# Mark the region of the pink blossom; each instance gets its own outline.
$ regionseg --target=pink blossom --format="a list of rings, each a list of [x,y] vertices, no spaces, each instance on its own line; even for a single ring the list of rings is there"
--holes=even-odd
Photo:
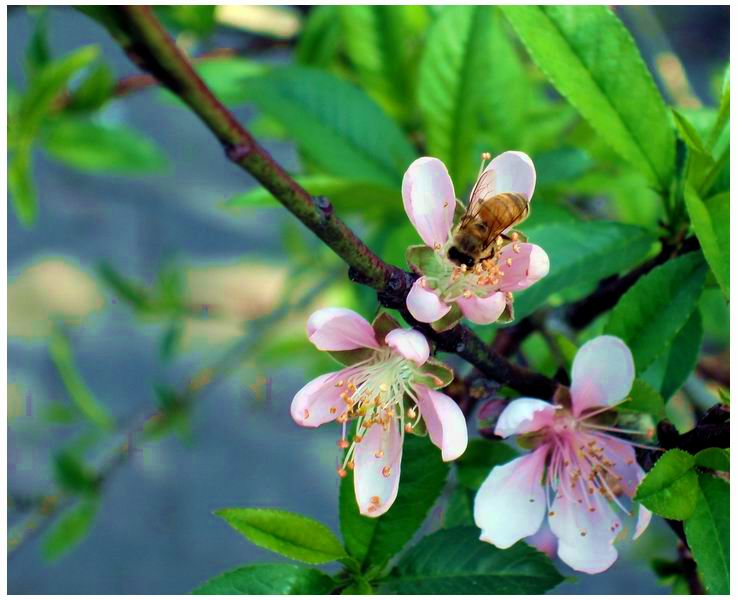
[[[610,567],[618,556],[613,542],[624,532],[618,511],[631,515],[622,498],[632,498],[644,472],[636,461],[632,443],[613,434],[637,432],[620,429],[602,422],[602,417],[614,406],[625,399],[631,388],[634,377],[634,365],[630,350],[620,339],[610,336],[600,336],[583,345],[576,355],[572,369],[571,408],[552,404],[533,398],[521,398],[510,403],[499,417],[494,433],[503,437],[514,435],[524,436],[533,451],[506,464],[495,467],[482,485],[475,499],[475,521],[482,531],[480,538],[501,548],[508,548],[516,542],[537,532],[547,516],[550,529],[558,539],[558,557],[573,568],[587,573],[599,573]],[[640,505],[632,539],[637,538],[647,527],[652,514]]]
[[[306,384],[294,397],[290,413],[297,424],[306,427],[316,427],[334,420],[343,425],[339,446],[347,451],[337,473],[342,477],[353,468],[355,494],[361,514],[375,518],[386,512],[395,500],[398,490],[404,433],[417,433],[422,418],[432,442],[441,449],[443,461],[457,459],[466,450],[467,440],[466,420],[459,407],[451,398],[435,389],[448,385],[453,377],[452,370],[430,356],[430,346],[420,331],[402,329],[391,317],[382,312],[372,325],[354,311],[341,308],[325,308],[312,314],[307,325],[308,338],[320,349],[328,351],[346,366],[338,371],[322,375]],[[356,420],[354,439],[348,440],[348,422]]]
[[[457,204],[452,182],[443,163],[436,158],[424,157],[413,162],[405,173],[402,189],[404,209],[426,246],[416,246],[408,249],[408,263],[420,275],[407,298],[407,309],[420,322],[434,323],[444,319],[437,329],[450,328],[462,315],[477,324],[490,324],[511,313],[512,293],[526,288],[545,276],[549,269],[548,255],[539,246],[518,241],[518,233],[510,232],[511,242],[498,249],[489,257],[470,268],[458,265],[448,258],[448,252],[453,243],[454,214]],[[536,175],[532,160],[522,152],[509,151],[497,156],[482,172],[494,171],[495,175],[494,188],[489,190],[489,195],[507,192],[521,193],[530,200],[534,191]]]

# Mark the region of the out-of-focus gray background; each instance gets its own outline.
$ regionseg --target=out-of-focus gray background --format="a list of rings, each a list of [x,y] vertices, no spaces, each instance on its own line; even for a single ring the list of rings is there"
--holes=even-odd
[[[187,334],[186,351],[164,367],[158,355],[162,324],[144,324],[94,277],[93,269],[104,259],[135,279],[152,280],[164,261],[177,259],[191,270],[191,284],[205,298],[225,293],[241,316],[257,317],[268,312],[278,296],[290,292],[280,268],[269,268],[285,255],[280,239],[283,220],[292,218],[278,208],[236,217],[218,207],[218,202],[253,185],[243,173],[229,164],[208,132],[184,109],[161,101],[153,88],[108,106],[108,116],[146,132],[165,149],[171,163],[166,173],[139,178],[99,177],[82,174],[36,156],[35,175],[41,205],[40,218],[32,230],[23,229],[8,210],[8,251],[10,287],[9,399],[25,408],[11,420],[9,432],[9,491],[25,498],[44,493],[53,482],[48,462],[49,451],[70,437],[69,427],[42,424],[37,417],[44,404],[64,397],[65,391],[49,358],[44,337],[49,314],[64,305],[80,312],[81,325],[70,330],[75,358],[88,385],[121,421],[152,406],[153,384],[186,382],[209,352],[215,352],[235,334],[227,329],[196,324]],[[253,370],[209,388],[197,402],[190,441],[173,438],[143,448],[110,479],[91,534],[75,549],[56,563],[42,561],[38,539],[24,546],[8,565],[8,592],[18,594],[184,593],[221,571],[255,561],[282,560],[248,543],[211,512],[218,508],[232,506],[278,507],[310,515],[337,530],[337,479],[334,472],[335,430],[302,430],[293,424],[288,411],[292,395],[305,382],[300,364],[290,364],[288,355],[281,370]],[[707,95],[707,66],[727,58],[728,7],[665,7],[654,10],[686,67],[698,94]],[[559,586],[557,593],[664,593],[647,564],[655,548],[673,548],[669,530],[659,521],[637,545],[621,544],[623,559],[605,574],[595,577],[578,574],[575,582]],[[134,73],[134,68],[98,25],[70,9],[53,9],[49,23],[52,48],[58,55],[88,43],[101,44],[105,58],[120,74]],[[9,14],[8,46],[10,79],[21,83],[23,54],[30,35],[30,20],[23,9]],[[269,149],[287,167],[295,164],[294,150],[287,144],[270,144]],[[284,50],[266,54],[266,60],[284,60]],[[633,31],[648,56],[648,39]],[[249,109],[238,109],[238,117],[249,118]]]

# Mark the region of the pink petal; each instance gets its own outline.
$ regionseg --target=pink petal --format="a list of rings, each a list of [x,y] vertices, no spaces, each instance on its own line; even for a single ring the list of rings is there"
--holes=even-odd
[[[501,292],[496,292],[485,298],[474,296],[467,298],[461,295],[456,301],[464,316],[471,321],[481,325],[494,323],[500,317],[504,310],[506,305],[506,301],[505,294]]]
[[[496,171],[495,186],[491,193],[496,194],[507,192],[521,193],[527,197],[530,202],[534,191],[536,179],[536,172],[532,161],[528,155],[522,152],[514,151],[508,151],[499,155],[486,167],[485,172]]]
[[[364,318],[352,310],[344,308],[326,308],[315,311],[309,318],[307,324],[307,332],[309,340],[320,350],[329,351],[340,351],[361,348],[379,348],[373,328]]]
[[[417,320],[424,323],[431,323],[441,318],[447,314],[452,307],[444,303],[434,291],[424,288],[421,284],[421,279],[417,279],[414,284],[406,299],[406,303],[408,310],[413,317]]]
[[[400,354],[405,358],[414,362],[419,366],[423,364],[428,360],[430,353],[430,347],[424,335],[418,331],[413,329],[406,330],[401,328],[397,328],[389,332],[385,338],[386,344]]]
[[[426,425],[431,440],[442,452],[442,460],[447,461],[454,460],[461,456],[466,449],[468,441],[468,434],[465,416],[457,404],[449,396],[421,385],[415,385],[418,402],[418,407]]]
[[[544,445],[532,453],[516,459],[506,464],[495,466],[478,491],[474,503],[474,517],[476,525],[482,530],[480,539],[503,549],[508,548],[521,539],[535,533],[541,525],[546,511],[546,502],[542,479],[548,447]]]
[[[407,170],[403,178],[402,191],[404,207],[409,218],[423,240],[428,246],[433,247],[445,244],[452,226],[456,202],[453,185],[446,168],[440,160],[430,157],[423,157],[414,161]]]
[[[570,389],[575,416],[579,416],[584,410],[595,407],[613,406],[623,400],[631,390],[635,374],[632,353],[621,339],[611,336],[600,336],[589,341],[579,349],[574,359],[571,376],[572,384]]]
[[[355,494],[361,515],[378,518],[389,509],[396,498],[399,484],[402,449],[402,440],[398,424],[394,419],[386,431],[381,424],[373,424],[356,447],[354,459],[354,482]]]
[[[550,558],[554,558],[556,554],[558,540],[552,532],[547,524],[543,523],[539,530],[533,535],[528,537],[525,541],[530,545],[549,556]]]
[[[509,403],[498,418],[494,433],[504,438],[515,434],[519,435],[536,431],[552,424],[556,410],[555,406],[542,400],[531,398],[519,398]]]
[[[291,406],[291,416],[297,424],[306,427],[315,427],[334,420],[343,412],[345,406],[339,395],[346,388],[340,388],[335,385],[339,380],[346,379],[351,372],[348,368],[340,371],[322,375],[308,383],[295,394]],[[331,408],[336,408],[335,412],[331,413]]]
[[[553,515],[549,515],[549,525],[554,534],[559,538],[558,557],[572,568],[579,571],[591,574],[602,572],[611,566],[617,558],[618,554],[613,544],[615,539],[621,530],[622,524],[606,501],[597,493],[585,497],[577,486],[573,491],[567,487],[568,482],[559,484],[556,496],[551,508]]]
[[[547,275],[549,271],[549,257],[542,248],[533,244],[523,243],[513,244],[505,245],[499,252],[498,264],[503,273],[499,289],[505,292],[525,289]],[[520,251],[514,252],[515,246]]]

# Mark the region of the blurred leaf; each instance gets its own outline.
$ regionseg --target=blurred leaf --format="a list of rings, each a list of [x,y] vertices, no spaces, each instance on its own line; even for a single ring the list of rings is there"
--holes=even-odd
[[[417,90],[417,101],[423,118],[428,154],[440,159],[445,163],[454,182],[457,195],[461,195],[471,180],[478,163],[474,141],[479,128],[479,116],[489,90],[482,84],[489,62],[492,9],[488,6],[449,6],[444,8],[429,30],[420,66]]]
[[[703,335],[700,311],[696,308],[692,313],[687,322],[678,333],[668,348],[664,375],[661,386],[661,393],[664,398],[668,399],[682,387],[694,370],[698,360]]]
[[[172,29],[177,33],[186,32],[191,33],[199,37],[204,37],[212,33],[215,26],[215,6],[211,5],[174,5],[172,6],[155,6],[154,11],[158,18],[168,27]]]
[[[730,566],[730,491],[729,484],[723,480],[706,474],[700,474],[697,504],[692,516],[685,521],[684,527],[690,549],[696,561],[708,594],[729,594]]]
[[[411,33],[407,24],[405,13],[415,7],[396,5],[343,5],[338,10],[343,30],[343,38],[347,54],[357,71],[361,87],[390,114],[397,116],[413,112],[412,98],[413,80],[412,64],[410,60],[408,47],[411,42]]]
[[[142,311],[147,311],[150,307],[150,302],[146,289],[121,275],[111,264],[103,263],[98,268],[99,275],[103,280],[114,292],[131,305],[135,310]]]
[[[691,516],[695,509],[699,490],[697,474],[693,469],[694,463],[694,457],[686,452],[673,448],[662,455],[638,486],[634,499],[653,512],[666,518],[684,520]]]
[[[54,401],[44,405],[41,409],[41,418],[48,422],[55,424],[66,424],[74,422],[80,417],[79,412],[62,402],[58,402]]]
[[[340,46],[342,34],[342,26],[339,14],[340,8],[335,5],[321,5],[312,7],[298,39],[295,51],[295,62],[299,65],[327,68],[335,59]]]
[[[385,593],[434,595],[441,594],[541,594],[562,582],[563,578],[546,555],[520,541],[506,551],[479,540],[479,530],[475,527],[459,527],[439,531],[424,538],[407,552],[385,580],[381,582],[380,591]]]
[[[368,216],[379,217],[393,212],[399,215],[403,212],[399,188],[373,182],[346,179],[329,175],[316,174],[312,175],[296,176],[295,180],[313,196],[326,196],[331,202],[338,214],[358,213]],[[224,206],[228,208],[237,208],[271,206],[275,206],[279,203],[266,188],[257,185],[247,192],[232,197],[225,201]]]
[[[99,427],[105,429],[113,429],[114,421],[108,410],[96,399],[82,378],[75,364],[72,349],[68,337],[56,329],[49,340],[49,352],[66,390],[70,398],[83,415],[90,421]]]
[[[706,266],[700,252],[692,252],[661,265],[642,277],[621,298],[611,313],[610,318],[605,328],[605,333],[621,338],[632,350],[637,371],[641,372],[668,348],[690,317],[699,299],[706,276]]]
[[[642,379],[636,378],[627,400],[617,406],[618,410],[629,411],[650,414],[659,420],[665,418],[665,403],[659,392],[648,383]]]
[[[730,221],[729,206],[729,193],[719,194],[714,196],[703,202],[691,185],[686,184],[684,194],[685,201],[690,218],[701,247],[708,263],[726,297],[729,298],[729,252],[730,248],[729,237],[729,225]]]
[[[26,50],[25,60],[26,68],[31,79],[49,63],[51,59],[51,54],[48,42],[48,11],[45,7],[33,15],[33,31]]]
[[[599,221],[585,222],[580,221],[573,223],[553,223],[523,229],[529,241],[544,248],[550,259],[550,270],[548,275],[526,290],[516,294],[514,304],[516,321],[522,319],[544,303],[552,294],[559,293],[569,287],[597,281],[630,268],[645,258],[655,242],[655,237],[643,228],[611,222]]]
[[[203,60],[196,64],[196,70],[220,101],[230,107],[242,104],[248,100],[249,95],[246,89],[249,85],[249,79],[264,74],[268,69],[263,65],[240,57]]]
[[[675,154],[674,135],[663,100],[631,36],[617,17],[606,6],[504,6],[502,10],[538,65],[557,89],[616,151],[637,168],[642,170],[664,191],[668,190],[674,166]]]
[[[100,63],[90,70],[88,75],[72,93],[66,106],[64,111],[77,112],[92,112],[102,107],[112,95],[115,87],[116,81],[113,73],[106,64]]]
[[[441,459],[440,452],[427,437],[405,436],[398,495],[391,508],[380,517],[371,518],[360,515],[355,498],[352,473],[341,480],[339,502],[340,527],[348,553],[360,562],[365,570],[370,567],[383,565],[394,555],[402,549],[421,525],[443,489],[449,468]]]
[[[88,468],[73,452],[66,450],[62,450],[55,455],[54,460],[54,472],[57,483],[63,488],[69,491],[87,495],[97,493],[99,482],[97,475]]]
[[[301,515],[276,509],[242,508],[229,508],[215,511],[215,513],[254,544],[295,560],[316,564],[334,561],[346,556],[346,552],[338,539],[329,528],[317,521]]]
[[[730,470],[729,450],[714,448],[707,448],[700,451],[695,455],[695,465],[701,467],[719,471],[729,472]]]
[[[81,500],[64,512],[56,521],[51,528],[45,535],[42,542],[42,554],[47,561],[54,561],[70,551],[79,544],[90,530],[99,506],[98,498]]]
[[[314,569],[296,565],[284,564],[253,564],[226,572],[213,578],[194,590],[192,594],[213,595],[321,595],[329,594],[335,586],[334,581],[328,576]]]
[[[357,576],[350,585],[342,590],[341,595],[370,595],[374,594],[373,589],[370,583],[363,578]]]
[[[458,480],[461,485],[476,491],[481,485],[495,466],[509,462],[518,456],[516,450],[503,442],[483,439],[474,439],[469,442],[467,449],[461,457],[456,461],[457,475]]]
[[[707,146],[709,150],[712,150],[718,141],[725,128],[728,123],[730,114],[730,66],[728,65],[725,70],[725,74],[723,80],[721,95],[718,111],[713,125],[707,140]]]
[[[564,146],[538,155],[534,159],[537,177],[536,182],[538,188],[566,183],[577,179],[589,170],[594,164],[590,155],[582,149]],[[536,201],[536,210],[541,203]]]
[[[11,150],[8,161],[8,187],[13,207],[16,217],[24,227],[29,227],[34,223],[37,217],[38,209],[36,194],[33,182],[31,170],[32,151],[30,143],[21,143]]]
[[[103,125],[84,120],[65,118],[49,123],[42,140],[43,148],[56,159],[72,167],[82,170],[94,172],[111,172],[125,174],[135,174],[158,171],[167,165],[167,160],[155,144],[142,134],[122,125]]]
[[[173,319],[166,328],[160,344],[160,356],[166,361],[171,360],[179,349],[184,331],[185,326],[182,319]]]
[[[277,70],[250,81],[249,96],[260,108],[285,126],[307,157],[327,173],[342,177],[373,181],[391,186],[399,186],[404,172],[415,157],[415,152],[396,124],[361,90],[327,73],[307,68],[291,67]]]
[[[17,128],[19,138],[32,138],[43,120],[50,111],[54,103],[63,91],[74,74],[89,64],[97,57],[99,50],[96,46],[85,46],[67,55],[63,58],[48,63],[31,82],[20,103],[13,127]]]

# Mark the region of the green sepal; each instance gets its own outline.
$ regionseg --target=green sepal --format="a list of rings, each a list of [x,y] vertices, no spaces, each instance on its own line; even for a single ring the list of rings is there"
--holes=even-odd
[[[414,383],[419,383],[433,389],[440,389],[449,385],[454,379],[454,371],[442,362],[433,358],[429,358],[428,361],[419,368],[420,373],[416,374],[413,379]]]
[[[385,338],[389,332],[402,326],[386,311],[380,311],[371,324],[374,330],[377,341],[380,345],[385,345]]]
[[[424,437],[428,435],[427,427],[424,420],[421,418],[416,426],[412,429],[411,434],[420,437]]]
[[[350,366],[367,359],[371,356],[374,350],[369,348],[356,348],[358,349],[339,351],[328,351],[328,354],[339,363],[344,366]]]
[[[458,199],[456,199],[454,215],[454,222],[457,224],[466,212],[467,207]]]
[[[453,303],[450,311],[445,316],[431,324],[434,331],[443,332],[452,328],[462,319],[463,315],[460,309],[456,303]]]
[[[502,313],[496,322],[500,324],[506,324],[512,322],[514,319],[514,307],[512,301],[507,301],[504,308]]]
[[[439,253],[432,248],[425,245],[415,245],[407,247],[405,255],[406,259],[408,265],[413,272],[431,277],[440,277],[444,275],[446,271],[446,267],[445,262]]]

